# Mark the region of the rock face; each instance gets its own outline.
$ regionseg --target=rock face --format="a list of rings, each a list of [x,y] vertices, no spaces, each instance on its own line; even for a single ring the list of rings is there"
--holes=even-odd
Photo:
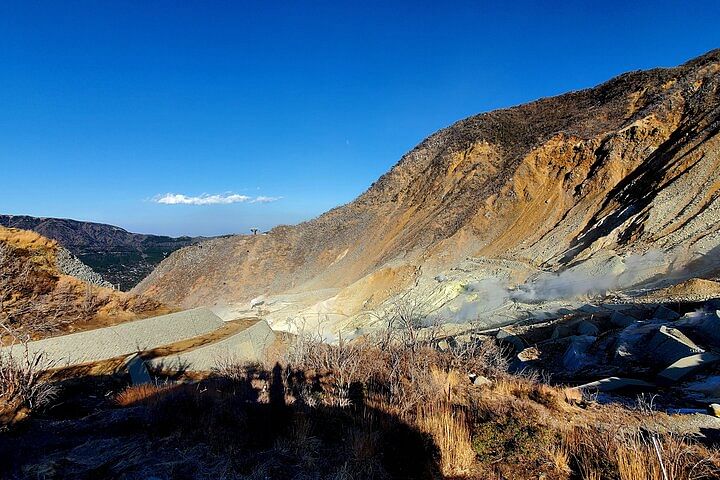
[[[83,262],[101,275],[102,279],[112,285],[119,285],[121,290],[130,290],[170,253],[180,248],[199,242],[202,238],[181,237],[177,238],[162,236],[131,233],[119,227],[97,223],[55,218],[42,218],[20,215],[0,215],[0,226],[34,231],[50,239],[55,240]]]
[[[222,238],[181,249],[162,262],[134,291],[152,294],[169,303],[187,307],[218,302],[246,302],[260,295],[284,293],[298,295],[315,292],[308,302],[318,302],[333,297],[334,308],[345,316],[372,307],[427,278],[435,285],[445,285],[432,279],[470,257],[498,259],[556,272],[608,252],[625,253],[657,249],[672,255],[675,274],[680,279],[710,275],[718,271],[717,257],[720,253],[720,176],[720,49],[678,67],[626,73],[597,87],[470,117],[438,132],[421,142],[356,200],[299,225],[277,227],[265,235]]]

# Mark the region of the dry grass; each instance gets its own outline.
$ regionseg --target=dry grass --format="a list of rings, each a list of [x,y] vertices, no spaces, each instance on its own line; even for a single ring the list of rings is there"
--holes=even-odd
[[[426,345],[386,344],[381,348],[369,343],[342,343],[335,347],[303,339],[302,355],[296,355],[288,368],[320,374],[322,389],[313,393],[316,403],[328,405],[344,405],[338,397],[346,399],[352,385],[362,385],[364,403],[393,416],[429,435],[439,455],[438,465],[442,474],[455,478],[537,478],[540,474],[548,478],[683,480],[720,478],[720,464],[717,454],[688,437],[670,434],[660,428],[653,430],[646,414],[615,406],[582,408],[583,401],[572,391],[543,384],[538,378],[509,375],[496,367],[503,362],[494,361],[485,368],[476,361],[478,356],[491,359],[501,354],[490,345],[447,352],[441,352]],[[481,388],[473,386],[468,378],[470,373],[482,373],[492,378],[492,384]]]
[[[17,331],[36,339],[51,336],[60,332],[68,332],[105,326],[154,314],[168,313],[169,309],[152,299],[91,285],[76,278],[61,273],[56,266],[57,244],[33,232],[0,227],[0,321]],[[0,344],[8,339],[0,331]]]
[[[133,385],[129,386],[123,390],[114,397],[114,403],[120,406],[124,407],[136,405],[146,405],[155,404],[161,399],[162,395],[170,392],[177,388],[175,385],[167,384],[162,385],[152,384],[141,384],[139,385]]]
[[[419,408],[414,420],[420,430],[431,435],[440,453],[440,465],[443,475],[460,475],[469,473],[474,465],[476,456],[471,444],[471,432],[464,411],[460,409],[456,409],[446,403],[432,404]]]

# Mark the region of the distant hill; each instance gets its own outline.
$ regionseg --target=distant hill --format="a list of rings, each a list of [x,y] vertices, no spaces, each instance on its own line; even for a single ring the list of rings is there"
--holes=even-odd
[[[44,218],[21,215],[0,215],[0,226],[34,231],[50,239],[55,240],[102,276],[104,280],[116,286],[119,285],[121,290],[129,290],[145,277],[167,256],[174,251],[205,240],[201,237],[173,237],[131,233],[119,227],[105,224],[57,218]]]

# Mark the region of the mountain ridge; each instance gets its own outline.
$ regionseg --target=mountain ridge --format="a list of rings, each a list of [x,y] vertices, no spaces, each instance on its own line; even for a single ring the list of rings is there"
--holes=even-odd
[[[408,152],[357,199],[300,225],[275,227],[268,235],[231,237],[180,250],[169,256],[135,289],[187,307],[205,303],[244,302],[257,295],[332,290],[352,297],[351,288],[364,292],[345,313],[357,312],[357,305],[373,305],[417,283],[419,278],[435,275],[471,257],[516,261],[554,272],[596,256],[658,248],[687,263],[695,255],[713,254],[718,241],[716,205],[718,146],[720,50],[713,50],[678,67],[629,72],[592,88],[468,117],[432,134]],[[671,198],[679,195],[682,200],[676,209]],[[708,232],[697,229],[700,223],[711,226]]]

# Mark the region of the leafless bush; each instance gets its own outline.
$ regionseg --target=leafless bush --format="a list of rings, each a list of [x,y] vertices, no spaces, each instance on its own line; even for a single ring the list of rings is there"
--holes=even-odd
[[[427,318],[429,307],[422,301],[408,292],[389,303],[388,307],[378,311],[365,312],[367,316],[381,327],[373,339],[382,348],[399,344],[403,345],[407,348],[414,349],[421,343],[419,333],[423,326],[423,321]]]
[[[498,345],[492,338],[485,337],[476,339],[466,342],[453,344],[448,348],[447,353],[449,360],[448,368],[460,370],[468,374],[481,374],[490,377],[496,377],[507,373],[509,365],[509,348]]]
[[[56,387],[45,381],[42,377],[42,372],[50,368],[51,364],[42,353],[30,353],[26,342],[22,342],[20,350],[22,354],[18,355],[9,347],[4,350],[0,351],[0,399],[4,404],[17,407],[26,407],[32,410],[49,404],[57,395]]]

